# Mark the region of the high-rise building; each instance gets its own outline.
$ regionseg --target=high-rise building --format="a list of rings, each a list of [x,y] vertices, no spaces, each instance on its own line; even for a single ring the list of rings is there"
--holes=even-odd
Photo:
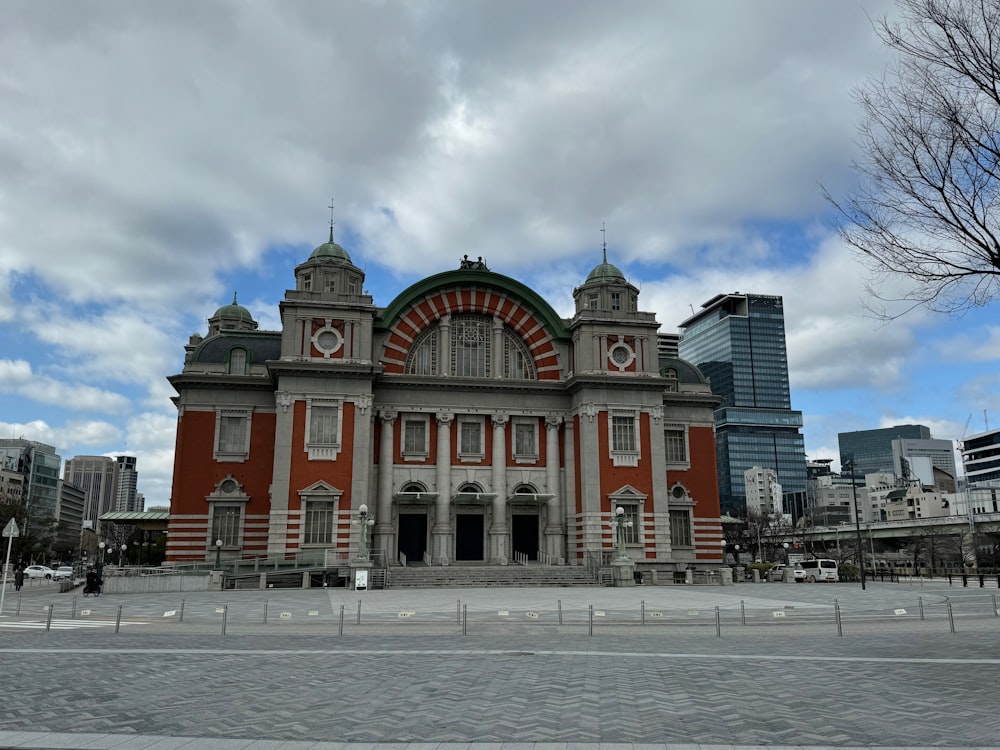
[[[43,443],[17,438],[19,439],[0,439],[0,467],[20,474],[25,477],[26,483],[23,492],[23,501],[26,507],[28,523],[35,519],[58,519],[59,483],[62,460],[54,447]]]
[[[891,447],[896,475],[904,480],[920,480],[923,486],[931,487],[941,484],[941,475],[946,475],[947,479],[940,488],[942,492],[956,492],[956,481],[955,443],[951,440],[935,439],[919,439],[897,438],[891,441]]]
[[[900,476],[901,472],[900,466],[893,459],[892,441],[898,439],[923,441],[931,439],[930,429],[922,425],[897,425],[892,427],[839,433],[838,437],[841,465],[853,463],[853,475],[859,478],[869,474],[890,472]],[[952,460],[951,469],[954,475],[954,461]]]
[[[136,457],[123,455],[116,457],[117,471],[117,480],[115,510],[120,511],[132,512],[138,509],[136,504],[137,484]]]
[[[782,486],[777,480],[777,476],[774,470],[757,466],[747,470],[744,475],[744,481],[747,509],[764,517],[770,518],[776,515],[783,515]]]
[[[177,391],[178,422],[166,558],[175,561],[307,553],[331,559],[356,554],[363,544],[393,566],[425,561],[434,566],[533,560],[543,565],[582,565],[615,548],[640,570],[682,571],[722,566],[721,530],[713,437],[713,409],[718,402],[699,370],[681,359],[659,357],[655,314],[638,308],[639,290],[605,258],[573,292],[575,314],[563,320],[535,290],[476,261],[462,259],[458,268],[420,279],[381,308],[364,289],[365,273],[334,240],[332,236],[294,269],[294,283],[280,304],[281,330],[261,331],[248,310],[234,302],[209,317],[207,335],[190,337],[183,372],[168,379]],[[363,514],[375,517],[368,546]]]
[[[703,304],[701,310],[680,324],[682,335],[679,348],[680,356],[698,367],[709,380],[713,392],[722,398],[722,403],[715,411],[716,441],[721,503],[723,512],[741,515],[746,509],[745,472],[755,466],[773,469],[785,493],[804,493],[806,477],[804,441],[801,433],[802,413],[791,409],[782,297],[777,296],[738,293],[720,294]]]
[[[1000,481],[1000,428],[964,437],[962,449],[962,457],[966,477],[969,484]]]

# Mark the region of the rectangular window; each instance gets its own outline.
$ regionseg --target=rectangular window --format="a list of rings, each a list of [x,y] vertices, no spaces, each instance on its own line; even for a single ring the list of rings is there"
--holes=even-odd
[[[232,348],[229,353],[229,365],[228,370],[229,374],[242,375],[246,375],[246,370],[247,354],[245,349],[241,348]]]
[[[333,544],[336,526],[336,503],[332,501],[308,501],[306,505],[305,517],[304,544]]]
[[[690,518],[690,512],[687,510],[678,510],[672,509],[669,511],[671,535],[671,543],[673,547],[689,547],[693,546],[692,541]]]
[[[536,439],[537,425],[535,422],[523,421],[514,421],[514,453],[515,457],[526,458],[536,458],[538,454],[537,450]]]
[[[635,420],[633,415],[612,415],[612,451],[617,452],[636,452]]]
[[[621,292],[611,292],[611,309],[615,311],[621,310]]]
[[[312,275],[307,273],[303,275],[302,280],[302,286],[303,290],[307,291],[311,290],[312,284]]]
[[[211,546],[215,546],[217,541],[221,540],[224,546],[240,546],[240,529],[241,507],[228,505],[214,505],[213,510]]]
[[[312,405],[310,419],[310,429],[309,444],[332,445],[337,444],[338,424],[338,408],[334,406],[324,406]]]
[[[587,301],[587,308],[596,310],[598,307],[599,299],[597,295],[589,295]]]
[[[245,461],[249,455],[249,443],[252,409],[226,409],[216,412],[215,458],[217,461],[236,462]]]
[[[623,524],[620,531],[624,536],[624,542],[627,544],[639,544],[640,534],[639,517],[638,506],[634,504],[622,504],[616,507],[621,507],[625,511],[620,520]]]
[[[684,428],[668,428],[664,430],[665,439],[666,461],[669,463],[687,463],[688,459],[687,455],[686,436]]]
[[[402,436],[403,444],[403,455],[413,457],[425,457],[428,453],[428,417],[419,415],[407,415],[403,420]]]
[[[481,417],[461,417],[458,422],[459,436],[459,456],[466,458],[481,458],[484,454],[484,437],[483,421]]]
[[[341,423],[339,417],[341,406],[340,402],[327,399],[310,399],[307,404],[306,425],[306,440],[305,449],[308,454],[309,460],[336,461],[341,445]]]

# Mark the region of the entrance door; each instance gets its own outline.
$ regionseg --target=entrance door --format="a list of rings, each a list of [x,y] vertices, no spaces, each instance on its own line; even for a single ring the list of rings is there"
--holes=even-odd
[[[514,514],[512,518],[512,548],[514,552],[526,554],[529,560],[537,560],[539,544],[539,518],[537,514],[529,515]]]
[[[408,563],[422,563],[427,547],[427,513],[400,513],[398,517],[399,521],[398,546],[399,551],[405,555]]]
[[[456,514],[456,560],[463,561],[484,561],[484,516],[480,514]]]

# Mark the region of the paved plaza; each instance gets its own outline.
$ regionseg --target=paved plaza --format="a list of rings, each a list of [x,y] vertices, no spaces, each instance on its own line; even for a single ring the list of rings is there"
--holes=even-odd
[[[1000,718],[995,687],[1000,679],[1000,619],[995,611],[997,588],[964,588],[939,582],[893,584],[767,584],[601,588],[401,590],[358,592],[336,589],[241,591],[87,597],[40,584],[7,595],[0,621],[0,748],[233,749],[437,748],[441,750],[611,748],[1000,747]]]

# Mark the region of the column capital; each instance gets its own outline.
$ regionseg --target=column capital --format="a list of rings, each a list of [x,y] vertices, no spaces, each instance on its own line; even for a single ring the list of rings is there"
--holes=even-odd
[[[564,420],[561,415],[548,415],[545,420],[546,428],[549,430],[558,429],[562,424]]]
[[[504,428],[511,418],[508,414],[502,412],[498,412],[490,416],[494,428]]]
[[[394,409],[388,409],[384,408],[379,410],[379,417],[384,423],[393,424],[398,417],[398,412]]]
[[[437,422],[444,425],[448,425],[454,420],[455,416],[452,412],[439,412],[435,414]]]

